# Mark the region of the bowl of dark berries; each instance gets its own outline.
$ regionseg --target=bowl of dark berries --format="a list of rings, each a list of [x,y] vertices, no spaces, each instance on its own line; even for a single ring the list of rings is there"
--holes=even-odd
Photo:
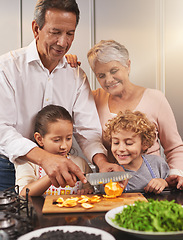
[[[91,227],[83,226],[77,226],[67,225],[65,226],[58,226],[43,228],[30,232],[18,238],[18,240],[52,240],[54,239],[71,240],[115,240],[115,239],[112,235],[107,232],[100,229]]]

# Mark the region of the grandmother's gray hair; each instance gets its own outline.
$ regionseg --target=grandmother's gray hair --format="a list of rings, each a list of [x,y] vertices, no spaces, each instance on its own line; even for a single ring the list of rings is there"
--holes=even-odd
[[[88,60],[90,67],[94,70],[96,60],[102,63],[107,63],[111,61],[119,61],[124,67],[128,67],[127,61],[129,60],[129,54],[128,50],[124,46],[117,42],[113,40],[101,40],[98,44],[94,45],[94,47],[90,49],[87,55]]]

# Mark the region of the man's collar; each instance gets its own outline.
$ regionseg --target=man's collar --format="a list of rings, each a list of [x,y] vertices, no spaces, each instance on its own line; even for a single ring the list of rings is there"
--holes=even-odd
[[[36,45],[36,41],[35,39],[29,44],[28,49],[27,57],[28,63],[35,61],[39,62],[40,65],[43,65],[39,56]],[[62,61],[60,61],[56,67],[57,68],[61,68],[66,67],[68,63],[65,57],[65,55],[62,59]]]

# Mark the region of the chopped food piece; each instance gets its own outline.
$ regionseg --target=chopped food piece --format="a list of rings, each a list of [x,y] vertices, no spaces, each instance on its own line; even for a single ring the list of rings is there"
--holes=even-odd
[[[84,208],[89,209],[94,207],[94,205],[87,203],[83,203],[80,205]]]
[[[61,203],[65,202],[63,201],[65,200],[61,197],[59,197],[56,201],[56,202]]]
[[[76,201],[76,203],[79,199],[79,197],[71,197],[71,199]]]
[[[103,195],[104,198],[113,199],[111,198],[116,198],[116,196],[114,195]]]
[[[85,195],[81,195],[82,200],[84,198],[89,199],[89,197]]]
[[[80,200],[78,200],[78,203],[84,203],[88,202],[88,198],[84,198]]]
[[[74,200],[70,198],[66,199],[63,203],[63,206],[66,207],[73,207],[77,205],[77,201]]]
[[[97,195],[93,195],[95,196],[92,196],[89,200],[90,203],[94,203],[99,202],[101,201],[101,197]]]
[[[56,204],[58,207],[63,207],[63,204],[58,204],[60,203]]]

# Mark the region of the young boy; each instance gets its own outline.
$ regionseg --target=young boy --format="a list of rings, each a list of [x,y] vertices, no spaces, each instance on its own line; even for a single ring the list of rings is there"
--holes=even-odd
[[[144,114],[138,111],[135,112],[127,111],[125,113],[119,112],[117,116],[107,122],[106,126],[106,130],[104,132],[104,138],[110,141],[111,145],[111,149],[112,153],[117,161],[124,169],[126,171],[130,172],[133,176],[128,182],[126,190],[133,190],[144,189],[145,192],[153,192],[157,194],[162,192],[164,188],[168,186],[166,179],[169,173],[169,168],[167,163],[162,157],[154,155],[146,155],[145,152],[153,145],[156,135],[155,128],[154,124],[149,121]]]

